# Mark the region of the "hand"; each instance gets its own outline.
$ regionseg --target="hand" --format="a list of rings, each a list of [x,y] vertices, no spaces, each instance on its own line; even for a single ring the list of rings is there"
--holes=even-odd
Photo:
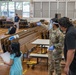
[[[69,67],[66,67],[65,65],[64,72],[65,74],[68,75],[69,71]]]
[[[51,46],[47,49],[50,50],[52,50],[50,51],[54,50],[54,46]]]

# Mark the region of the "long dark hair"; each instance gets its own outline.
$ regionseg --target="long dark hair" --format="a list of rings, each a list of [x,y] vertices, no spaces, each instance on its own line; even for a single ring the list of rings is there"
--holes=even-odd
[[[20,47],[20,43],[13,42],[12,44],[11,42],[12,54],[15,53],[15,57],[20,57],[21,56]]]
[[[72,26],[74,25],[70,22],[68,17],[63,17],[59,19],[59,25],[63,27],[68,28],[71,26]]]

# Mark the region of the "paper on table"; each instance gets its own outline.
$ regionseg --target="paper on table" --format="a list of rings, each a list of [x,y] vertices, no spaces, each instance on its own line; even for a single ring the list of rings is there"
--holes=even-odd
[[[2,58],[4,62],[9,63],[10,61],[10,53],[8,52],[6,52],[0,55]]]

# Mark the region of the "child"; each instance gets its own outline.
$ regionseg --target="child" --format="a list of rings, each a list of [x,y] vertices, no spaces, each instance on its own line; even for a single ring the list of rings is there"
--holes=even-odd
[[[10,63],[9,64],[5,62],[4,63],[11,66],[10,71],[10,75],[22,75],[22,69],[23,71],[22,67],[21,58],[22,55],[20,51],[20,44],[18,43],[12,43],[11,45],[10,58]]]

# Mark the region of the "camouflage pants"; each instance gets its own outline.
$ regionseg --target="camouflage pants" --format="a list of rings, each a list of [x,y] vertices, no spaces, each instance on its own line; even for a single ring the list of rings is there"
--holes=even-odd
[[[60,60],[56,60],[54,63],[54,65],[55,75],[61,75],[61,68],[60,63],[61,61]]]
[[[61,60],[61,54],[58,54],[58,52],[55,53],[50,51],[48,53],[48,75],[54,75],[52,74],[54,70],[55,71],[55,75],[61,75],[61,68],[60,64]]]
[[[52,54],[53,56],[53,52],[51,51],[49,51],[48,54],[48,75],[52,75],[52,74],[54,70],[54,66],[53,61],[54,63],[53,59]]]

